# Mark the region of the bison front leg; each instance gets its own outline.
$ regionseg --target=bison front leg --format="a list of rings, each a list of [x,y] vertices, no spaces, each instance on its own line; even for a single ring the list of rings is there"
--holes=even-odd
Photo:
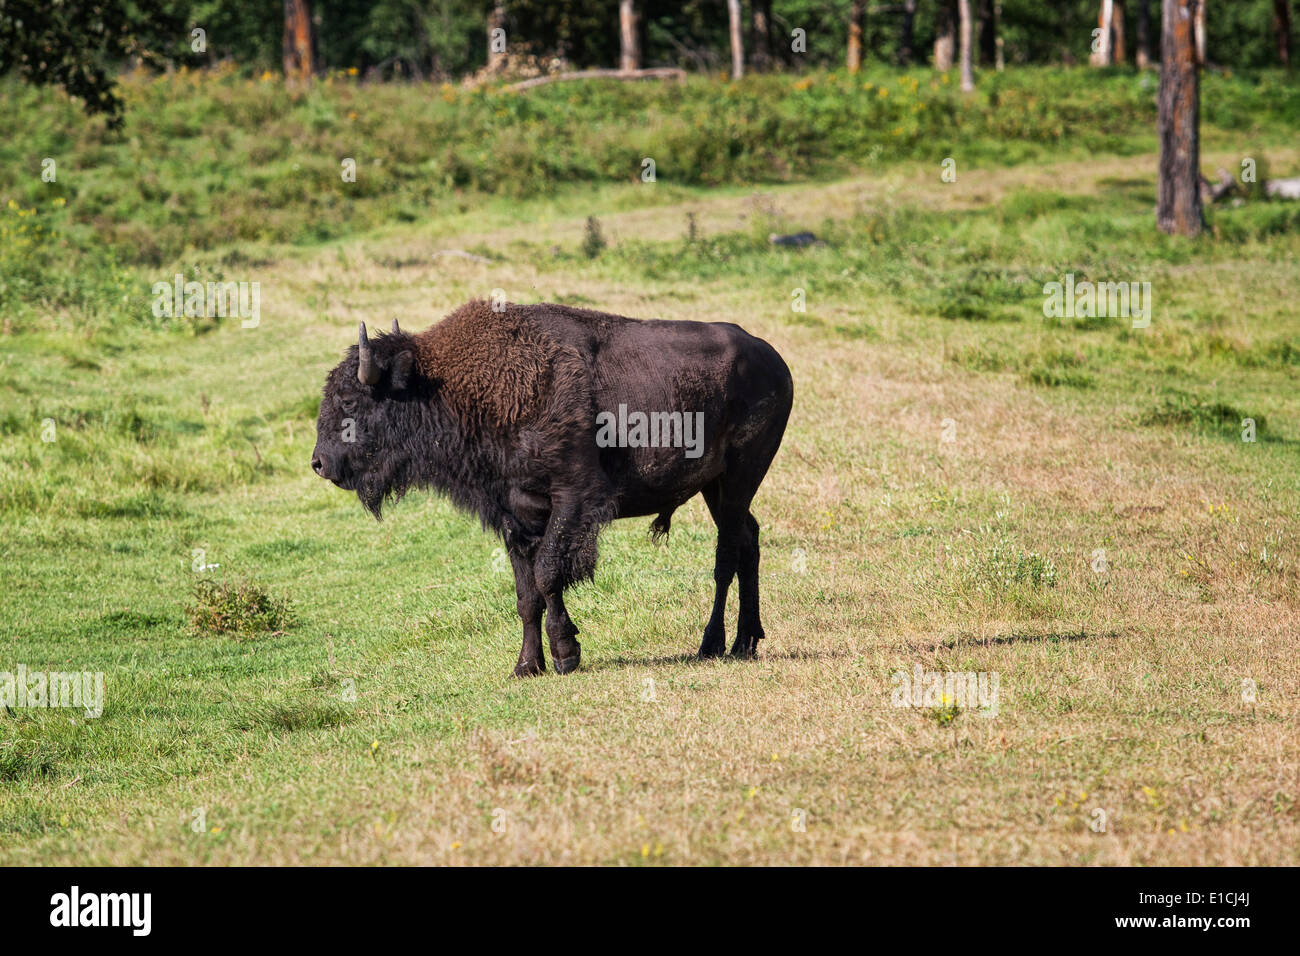
[[[581,649],[576,637],[579,631],[569,617],[563,598],[564,590],[573,583],[593,578],[596,559],[596,540],[600,523],[590,515],[579,496],[555,495],[553,499],[553,510],[537,552],[534,569],[536,585],[546,604],[546,630],[554,668],[557,673],[564,674],[577,670],[580,662]]]
[[[513,547],[508,549],[515,578],[517,597],[517,610],[523,626],[523,641],[518,661],[513,674],[518,677],[535,676],[545,672],[545,662],[541,641],[541,629],[544,600],[536,585],[532,560],[518,549]]]
[[[576,639],[578,630],[569,617],[564,602],[562,593],[558,591],[545,595],[546,613],[546,628],[554,669],[559,674],[566,674],[578,669],[581,657],[581,645]]]

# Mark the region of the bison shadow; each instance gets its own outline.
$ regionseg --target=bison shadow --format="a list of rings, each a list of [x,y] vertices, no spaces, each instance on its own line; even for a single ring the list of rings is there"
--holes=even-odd
[[[705,665],[724,660],[739,664],[765,661],[826,660],[857,656],[852,649],[818,650],[803,650],[798,648],[767,651],[760,650],[755,658],[733,657],[729,654],[722,658],[700,659],[695,651],[673,655],[645,656],[623,655],[607,659],[597,658],[588,666],[584,666],[583,670],[591,672],[639,667],[682,665]]]
[[[1081,629],[1073,632],[1055,631],[1014,631],[1009,634],[985,637],[981,637],[968,633],[956,635],[931,645],[934,650],[943,649],[953,649],[962,645],[978,645],[982,646],[1007,645],[1025,643],[1052,643],[1072,641],[1083,641],[1118,638],[1121,634],[1114,630],[1102,633],[1089,634]]]

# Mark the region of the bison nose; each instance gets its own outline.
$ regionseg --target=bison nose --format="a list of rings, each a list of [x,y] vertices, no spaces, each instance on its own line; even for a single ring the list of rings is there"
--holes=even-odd
[[[318,456],[314,456],[311,463],[314,472],[320,476],[324,477],[324,465],[322,459]]]

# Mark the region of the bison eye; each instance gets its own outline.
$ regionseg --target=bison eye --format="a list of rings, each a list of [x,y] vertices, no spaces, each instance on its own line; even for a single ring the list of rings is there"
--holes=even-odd
[[[343,412],[347,414],[352,414],[356,408],[356,402],[355,398],[349,397],[344,397],[340,399],[340,406]]]

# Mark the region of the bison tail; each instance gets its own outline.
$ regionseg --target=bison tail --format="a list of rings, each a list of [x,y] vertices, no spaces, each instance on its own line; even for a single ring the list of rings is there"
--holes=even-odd
[[[652,523],[650,529],[652,541],[657,542],[669,536],[671,523],[672,511],[665,511],[657,516]]]

